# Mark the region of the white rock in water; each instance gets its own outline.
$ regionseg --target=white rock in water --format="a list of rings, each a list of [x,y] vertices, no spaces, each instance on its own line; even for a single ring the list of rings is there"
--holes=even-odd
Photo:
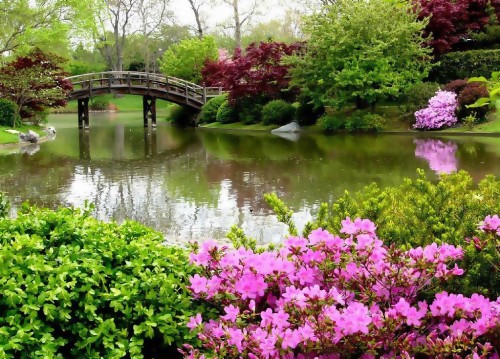
[[[18,134],[21,132],[19,131],[10,129],[7,129],[3,131],[9,133],[14,134]]]
[[[56,134],[56,129],[54,127],[50,126],[46,128],[45,131],[49,134]]]
[[[271,131],[272,133],[279,132],[298,132],[300,131],[300,127],[296,122],[292,122],[288,124],[278,128]]]
[[[19,133],[19,137],[22,141],[34,143],[37,143],[40,137],[41,136],[37,133],[31,130],[28,130],[27,134]]]

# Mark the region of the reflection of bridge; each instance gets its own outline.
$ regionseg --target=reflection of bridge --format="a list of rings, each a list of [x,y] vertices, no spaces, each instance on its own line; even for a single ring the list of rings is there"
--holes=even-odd
[[[74,76],[66,78],[73,84],[73,89],[68,96],[70,100],[78,99],[78,120],[79,128],[89,128],[89,99],[95,96],[106,94],[130,94],[143,96],[143,111],[144,125],[148,126],[148,119],[151,118],[153,127],[156,125],[156,99],[172,102],[198,111],[211,98],[222,94],[221,88],[211,88],[203,87],[181,79],[156,74],[137,72],[127,72],[112,71],[108,72],[94,73]]]

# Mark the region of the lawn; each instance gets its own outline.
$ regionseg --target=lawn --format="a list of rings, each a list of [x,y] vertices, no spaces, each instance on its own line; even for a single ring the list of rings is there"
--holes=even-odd
[[[117,108],[119,112],[123,112],[142,111],[143,109],[142,97],[135,95],[125,95],[119,98],[115,98],[113,94],[106,94],[108,95],[97,96],[93,99],[103,99],[107,100],[110,104],[114,104]],[[77,112],[77,108],[78,104],[76,100],[72,100],[74,101],[70,101],[66,107],[62,109],[58,109],[54,112]],[[163,111],[173,104],[166,101],[161,100],[157,100],[156,104],[157,106],[157,111]]]
[[[0,144],[4,144],[15,143],[19,142],[19,138],[17,134],[13,134],[5,132],[4,130],[13,128],[9,127],[0,126]],[[42,136],[46,134],[44,130],[37,126],[28,126],[24,125],[16,128],[14,129],[22,132],[26,132],[29,130],[36,132]]]

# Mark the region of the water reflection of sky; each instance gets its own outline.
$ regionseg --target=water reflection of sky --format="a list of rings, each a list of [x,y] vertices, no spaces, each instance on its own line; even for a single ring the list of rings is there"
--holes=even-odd
[[[467,169],[476,181],[491,173],[500,175],[500,138],[470,137],[447,139],[392,135],[331,136],[303,135],[293,141],[266,134],[244,133],[226,133],[221,131],[185,130],[160,125],[156,131],[121,122],[116,125],[116,119],[106,125],[105,120],[95,121],[89,133],[83,134],[71,126],[62,126],[55,141],[40,144],[36,153],[0,152],[0,190],[6,191],[16,207],[24,200],[43,206],[71,205],[83,206],[85,199],[95,204],[95,215],[102,220],[137,220],[164,233],[169,241],[184,241],[194,239],[222,239],[232,225],[239,225],[249,235],[263,241],[279,241],[286,232],[286,226],[278,222],[263,198],[263,194],[275,191],[295,213],[293,217],[300,229],[318,209],[321,202],[332,201],[347,191],[354,192],[373,182],[383,187],[400,184],[404,178],[416,178],[416,168],[423,168],[432,179],[439,173],[447,173],[461,169]]]

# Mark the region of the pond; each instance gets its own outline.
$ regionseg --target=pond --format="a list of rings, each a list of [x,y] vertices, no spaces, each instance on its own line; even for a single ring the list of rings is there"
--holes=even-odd
[[[263,199],[263,193],[276,192],[295,212],[294,218],[300,228],[317,210],[321,202],[332,201],[345,191],[356,191],[373,182],[383,186],[400,184],[404,178],[415,178],[417,168],[423,168],[432,179],[443,173],[465,168],[477,181],[490,173],[500,177],[500,137],[470,136],[443,137],[387,134],[369,135],[335,135],[305,134],[283,138],[268,133],[176,128],[162,123],[155,129],[143,129],[140,113],[92,115],[90,131],[79,132],[75,115],[52,115],[49,122],[57,128],[56,139],[36,145],[0,149],[0,190],[7,192],[15,210],[24,201],[53,208],[59,205],[83,206],[86,200],[95,204],[95,216],[104,220],[137,220],[164,233],[168,241],[174,242],[198,239],[222,239],[232,225],[239,225],[250,235],[262,242],[279,241],[286,230],[276,219]]]

